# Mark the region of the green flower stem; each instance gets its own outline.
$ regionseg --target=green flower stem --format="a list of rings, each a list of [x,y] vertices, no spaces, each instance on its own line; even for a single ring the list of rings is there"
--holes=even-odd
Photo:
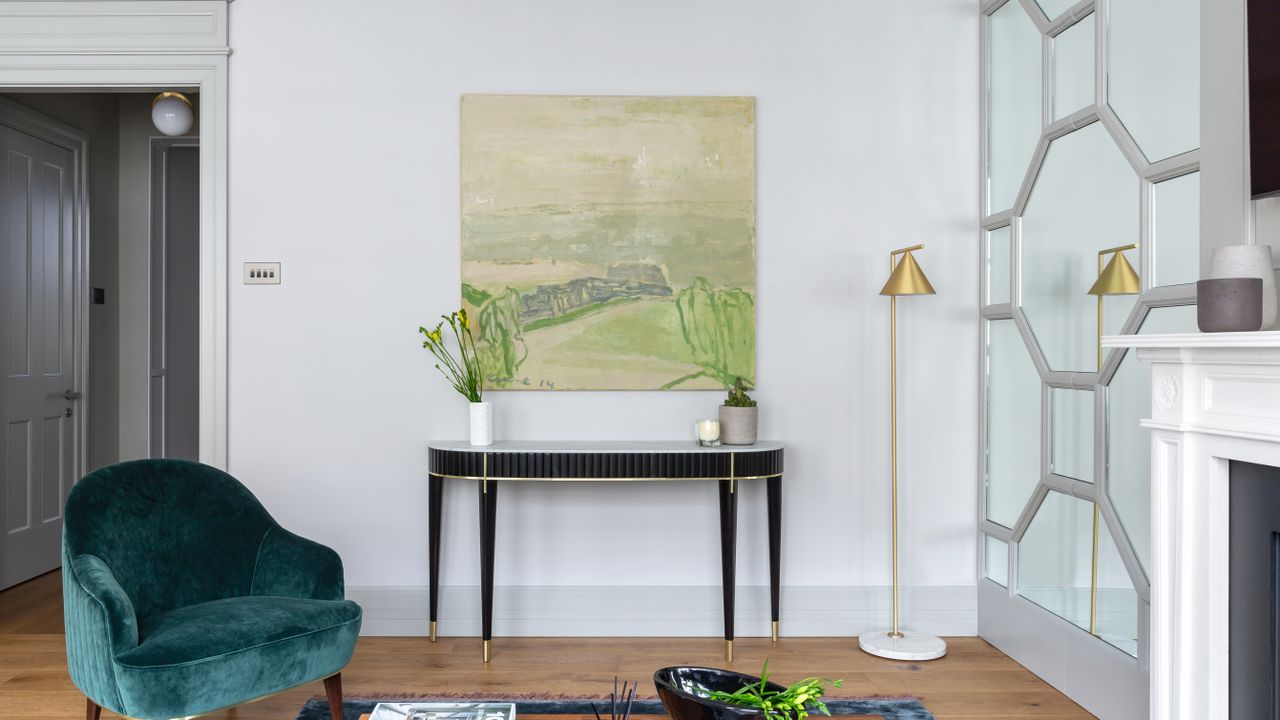
[[[420,326],[419,331],[424,336],[423,347],[431,352],[439,362],[435,367],[457,392],[472,402],[480,402],[483,390],[483,377],[475,341],[470,329],[470,324],[465,314],[465,310],[460,310],[447,316],[441,316],[442,320],[432,331]],[[458,346],[457,358],[447,347],[441,332],[445,323],[449,325]]]

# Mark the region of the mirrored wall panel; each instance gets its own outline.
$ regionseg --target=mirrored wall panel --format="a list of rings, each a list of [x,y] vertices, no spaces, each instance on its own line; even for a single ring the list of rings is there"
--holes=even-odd
[[[1008,587],[1008,547],[1005,542],[990,536],[984,536],[985,560],[985,577],[1003,586]]]
[[[983,4],[988,30],[983,72],[988,90],[985,122],[988,216],[985,224],[1010,222],[1016,243],[1005,232],[982,229],[988,306],[1007,302],[1015,320],[988,320],[987,372],[983,376],[986,420],[982,483],[985,518],[1011,530],[1008,546],[979,530],[985,576],[1046,609],[1041,626],[1021,620],[1015,632],[1042,629],[1048,642],[1061,628],[1055,614],[1135,657],[1146,647],[1143,598],[1149,591],[1149,434],[1138,424],[1150,411],[1149,368],[1120,350],[1101,351],[1099,335],[1195,331],[1194,282],[1199,276],[1199,164],[1197,154],[1199,127],[1199,0],[1011,0]],[[978,601],[1001,609],[1007,598],[987,593]],[[1018,564],[1013,574],[993,556],[1003,553]],[[1014,265],[1007,282],[998,271],[1006,262]],[[1007,309],[986,307],[987,318]]]
[[[988,304],[1010,303],[1010,287],[1012,272],[1012,234],[1011,227],[1007,226],[987,232],[987,270]]]
[[[1090,372],[1097,369],[1097,298],[1089,293],[1099,274],[1097,251],[1139,242],[1139,181],[1101,123],[1093,123],[1052,142],[1023,216],[1020,249],[1022,280],[1022,305],[1038,343],[1051,369]],[[1104,334],[1119,334],[1133,306],[1135,296],[1112,296],[1104,299]],[[1136,249],[1127,255],[1134,267],[1140,267]]]
[[[1096,608],[1094,604],[1094,507],[1092,503],[1050,490],[1018,547],[1018,593],[1043,608],[1087,631],[1093,629],[1100,638],[1132,655],[1136,655],[1137,639],[1138,598],[1104,522],[1098,522],[1098,547],[1096,571]]]
[[[1043,126],[1041,34],[1017,2],[1007,2],[989,18],[988,71],[988,122],[987,213],[994,213],[1012,208]]]
[[[1091,14],[1053,38],[1053,75],[1054,79],[1053,96],[1054,119],[1060,119],[1094,104],[1095,96],[1095,16]]]
[[[1153,190],[1153,238],[1154,272],[1153,285],[1172,285],[1196,282],[1199,278],[1200,173],[1196,172],[1155,184]]]
[[[1148,160],[1153,162],[1199,148],[1200,79],[1199,64],[1200,1],[1196,0],[1108,0],[1107,29],[1109,65],[1107,69],[1109,103]]]
[[[1048,19],[1053,20],[1072,7],[1079,0],[1036,0],[1038,5]]]
[[[1052,405],[1051,420],[1051,472],[1071,478],[1093,482],[1094,445],[1093,441],[1094,417],[1094,393],[1090,391],[1055,388],[1049,391]]]
[[[1040,378],[1014,322],[1010,320],[988,321],[987,371],[987,428],[986,483],[987,519],[1012,529],[1040,478]]]

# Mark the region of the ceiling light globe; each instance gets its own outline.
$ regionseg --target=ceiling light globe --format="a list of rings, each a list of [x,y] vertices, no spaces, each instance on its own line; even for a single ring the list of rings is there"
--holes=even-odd
[[[194,118],[191,103],[183,94],[175,92],[160,93],[153,101],[152,108],[152,119],[155,126],[160,132],[167,136],[183,136],[192,128]]]

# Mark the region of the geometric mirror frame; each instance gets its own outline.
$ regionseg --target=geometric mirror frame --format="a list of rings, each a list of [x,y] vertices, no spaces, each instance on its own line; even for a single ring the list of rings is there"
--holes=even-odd
[[[1005,20],[1016,4],[1042,34],[1041,55],[1021,60],[1043,67],[1041,133],[1013,205],[983,216],[979,232],[983,347],[991,321],[1013,321],[1041,380],[1040,426],[1026,428],[1020,445],[1040,447],[1039,477],[1018,484],[1029,489],[1013,527],[988,520],[987,464],[1013,464],[991,454],[1020,443],[988,443],[988,383],[1001,379],[981,372],[979,421],[979,579],[1008,597],[1030,603],[1019,594],[1019,563],[1033,562],[1034,558],[1019,558],[1019,547],[1034,522],[1037,528],[1034,542],[1053,544],[1046,528],[1063,534],[1056,540],[1064,546],[1074,546],[1083,532],[1102,538],[1105,554],[1093,543],[1093,556],[1108,557],[1102,583],[1091,580],[1095,606],[1100,590],[1110,591],[1109,597],[1137,597],[1133,631],[1113,632],[1105,614],[1101,626],[1095,623],[1094,639],[1101,646],[1120,649],[1145,668],[1150,592],[1147,570],[1125,530],[1125,525],[1143,526],[1131,518],[1123,523],[1109,494],[1108,458],[1114,461],[1119,453],[1149,453],[1145,442],[1109,447],[1107,389],[1125,356],[1125,349],[1110,349],[1088,368],[1054,369],[1036,340],[1035,325],[1053,304],[1042,301],[1036,319],[1030,321],[1023,308],[1024,258],[1038,255],[1023,231],[1023,219],[1052,143],[1088,128],[1096,136],[1100,127],[1110,143],[1108,151],[1124,158],[1128,178],[1121,186],[1138,220],[1116,234],[1086,232],[1069,249],[1073,271],[1055,277],[1051,268],[1037,267],[1036,293],[1059,292],[1064,307],[1073,307],[1071,317],[1055,319],[1072,327],[1086,343],[1096,334],[1098,312],[1106,314],[1105,334],[1138,334],[1152,309],[1194,305],[1194,284],[1154,284],[1152,259],[1160,254],[1153,218],[1158,185],[1199,171],[1199,147],[1174,147],[1165,157],[1151,163],[1108,102],[1109,57],[1114,48],[1106,24],[1109,5],[1118,0],[1068,3],[1071,10],[1051,19],[1042,8],[1061,5],[1046,0],[988,0],[981,5],[982,208],[991,208],[988,136],[994,107],[999,113],[999,87],[991,83],[993,56],[1008,59],[1011,50],[992,47],[991,16],[1003,8]],[[1080,92],[1055,92],[1054,38],[1068,30],[1095,33],[1093,99],[1079,108],[1062,107],[1062,97],[1081,98]],[[1132,244],[1132,249],[1122,251],[1139,278],[1136,295],[1089,297],[1093,263],[1101,270],[1099,251]],[[1053,472],[1054,437],[1074,439],[1072,461],[1079,476],[1070,477]],[[1089,180],[1060,177],[1040,190],[1060,195],[1055,202],[1071,213],[1071,189]],[[1048,498],[1047,508],[1059,508],[1068,500],[1076,504],[1072,522],[1055,524],[1036,518]],[[1077,606],[1070,612],[1053,610],[1053,602],[1034,605],[1089,633]],[[1067,428],[1056,428],[1052,398],[1059,397],[1059,420],[1074,425],[1066,435]],[[1087,420],[1088,405],[1081,406],[1081,398],[1092,400],[1092,417]],[[1073,410],[1064,414],[1062,402],[1070,399]],[[1103,591],[1103,611],[1109,610],[1108,593]],[[1178,239],[1183,253],[1188,244],[1185,234]],[[1091,443],[1078,436],[1088,428]],[[1080,469],[1082,463],[1092,463],[1087,474]],[[994,261],[1009,261],[1007,270]]]

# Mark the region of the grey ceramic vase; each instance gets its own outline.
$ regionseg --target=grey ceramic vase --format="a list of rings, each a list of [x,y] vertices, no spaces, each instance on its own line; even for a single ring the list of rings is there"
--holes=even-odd
[[[727,445],[751,445],[755,443],[757,438],[758,418],[758,407],[736,407],[721,405],[719,409],[719,414],[721,437],[721,443]]]
[[[1196,286],[1198,327],[1204,333],[1227,332],[1250,332],[1259,330],[1263,323],[1263,280],[1255,277],[1206,279],[1198,281]]]

